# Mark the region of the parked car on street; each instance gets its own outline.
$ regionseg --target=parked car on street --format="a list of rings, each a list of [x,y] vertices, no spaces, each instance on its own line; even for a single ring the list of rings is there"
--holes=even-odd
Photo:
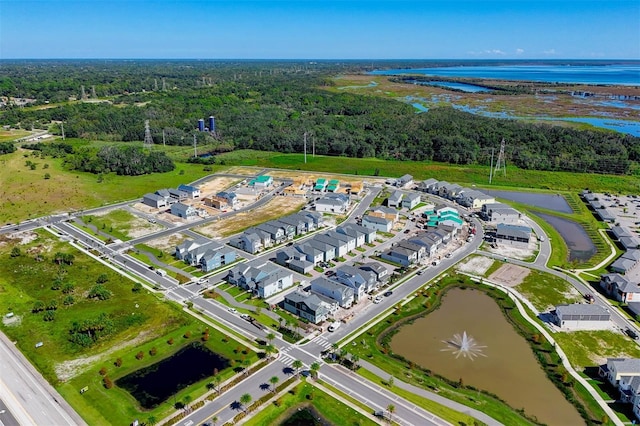
[[[638,334],[633,330],[629,328],[628,327],[625,331],[625,332],[627,335],[635,340],[638,340],[639,338]]]

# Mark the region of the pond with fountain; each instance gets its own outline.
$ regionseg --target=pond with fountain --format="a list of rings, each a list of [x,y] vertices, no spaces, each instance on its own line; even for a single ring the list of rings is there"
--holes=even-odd
[[[517,333],[504,316],[496,302],[484,293],[478,290],[453,288],[445,294],[440,308],[408,325],[403,325],[391,340],[391,348],[394,352],[415,363],[453,381],[463,381],[465,385],[470,385],[497,395],[515,409],[524,409],[529,416],[534,416],[540,421],[547,424],[579,425],[585,423],[578,412],[547,377],[525,339]]]

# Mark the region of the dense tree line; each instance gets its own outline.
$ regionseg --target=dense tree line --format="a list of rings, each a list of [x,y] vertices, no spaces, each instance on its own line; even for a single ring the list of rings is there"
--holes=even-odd
[[[364,69],[358,63],[310,65],[301,63],[237,63],[224,66],[220,63],[152,63],[147,67],[110,63],[101,68],[97,65],[71,68],[66,76],[76,84],[84,78],[102,78],[105,85],[119,95],[104,103],[72,103],[44,109],[8,108],[0,114],[0,124],[16,126],[34,123],[44,125],[63,121],[66,136],[109,141],[139,141],[144,139],[144,121],[149,120],[154,140],[172,145],[191,145],[195,134],[199,142],[216,140],[221,146],[285,152],[303,152],[303,133],[308,132],[317,154],[423,161],[434,160],[458,164],[489,163],[492,149],[497,150],[502,139],[507,140],[507,161],[520,167],[530,169],[612,173],[628,173],[632,163],[640,161],[640,138],[611,132],[581,131],[556,126],[482,117],[443,107],[419,115],[407,104],[383,98],[326,90],[323,86],[331,85],[329,77],[340,70]],[[85,149],[70,155],[67,163],[73,168],[95,172],[113,171],[124,174],[164,170],[174,166],[156,152],[145,157],[139,149],[105,147],[98,152]],[[197,119],[216,116],[217,135],[195,131]],[[163,75],[170,75],[173,82],[171,91],[145,87]],[[30,74],[19,66],[10,77],[21,83],[16,86],[37,88],[39,83],[25,84],[21,79],[31,80]],[[52,71],[38,70],[50,78]],[[55,124],[50,130],[60,132]]]
[[[9,142],[0,142],[0,155],[2,154],[6,154],[14,152],[16,148],[13,143]]]

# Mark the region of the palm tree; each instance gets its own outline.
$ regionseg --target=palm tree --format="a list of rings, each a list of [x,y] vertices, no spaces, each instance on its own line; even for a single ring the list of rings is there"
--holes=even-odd
[[[358,369],[359,365],[358,367],[359,356],[355,354],[351,354],[351,358],[352,366],[353,370],[354,370]]]
[[[244,408],[245,414],[247,411],[248,405],[251,403],[252,399],[251,395],[248,393],[244,393],[240,398],[240,402],[241,404]]]
[[[292,365],[295,369],[296,373],[297,376],[298,372],[298,371],[301,367],[302,369],[303,364],[301,360],[294,360],[292,364]]]
[[[272,386],[272,390],[275,394],[276,388],[276,386],[279,381],[279,377],[277,376],[272,376],[269,380]]]
[[[389,414],[389,422],[391,423],[392,421],[393,415],[395,412],[395,405],[391,404],[389,404],[386,409]]]
[[[192,399],[191,395],[185,395],[183,398],[185,409],[185,411],[188,411],[189,409],[189,405],[191,401],[192,403]]]
[[[276,337],[274,333],[268,333],[266,336],[266,338],[271,345],[272,342]]]
[[[268,344],[265,348],[265,353],[271,358],[274,353],[276,353],[276,349],[274,345],[270,344]]]
[[[212,382],[210,382],[206,384],[206,389],[210,391],[215,389],[216,387],[214,383]]]
[[[152,416],[149,416],[147,420],[147,424],[151,426],[154,426],[157,422],[157,421],[156,417]]]
[[[242,363],[244,368],[245,375],[248,375],[249,373],[249,368],[251,365],[251,361],[248,359],[244,359]]]
[[[217,375],[214,375],[211,380],[212,380],[212,384],[213,383],[217,393],[220,393],[220,389],[219,386],[221,381],[221,377]]]
[[[318,377],[318,373],[320,368],[320,364],[317,362],[315,362],[311,364],[310,369],[314,378],[316,378]]]
[[[216,416],[214,416],[211,420],[213,426],[217,426],[216,425],[219,420],[220,419]]]

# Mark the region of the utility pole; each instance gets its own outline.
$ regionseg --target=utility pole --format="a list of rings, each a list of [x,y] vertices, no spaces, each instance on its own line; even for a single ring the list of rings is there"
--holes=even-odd
[[[64,142],[65,138],[64,128],[64,124],[62,121],[61,123],[61,129],[62,139]]]
[[[501,170],[503,171],[504,176],[506,176],[506,171],[505,156],[504,152],[506,143],[504,137],[501,142],[500,149],[496,163],[496,166],[494,171],[494,175]]]
[[[194,158],[197,158],[197,144],[196,135],[195,132],[193,136],[194,150]]]
[[[153,145],[153,141],[149,125],[149,120],[145,120],[145,134],[143,146],[146,148],[150,149]]]
[[[307,132],[305,132],[304,135],[304,162],[306,165],[307,161]]]
[[[494,148],[492,148],[491,153],[490,171],[489,183],[491,184],[492,182],[493,164]]]
[[[166,147],[165,132],[165,131],[163,128],[162,135],[163,143],[163,147]]]

